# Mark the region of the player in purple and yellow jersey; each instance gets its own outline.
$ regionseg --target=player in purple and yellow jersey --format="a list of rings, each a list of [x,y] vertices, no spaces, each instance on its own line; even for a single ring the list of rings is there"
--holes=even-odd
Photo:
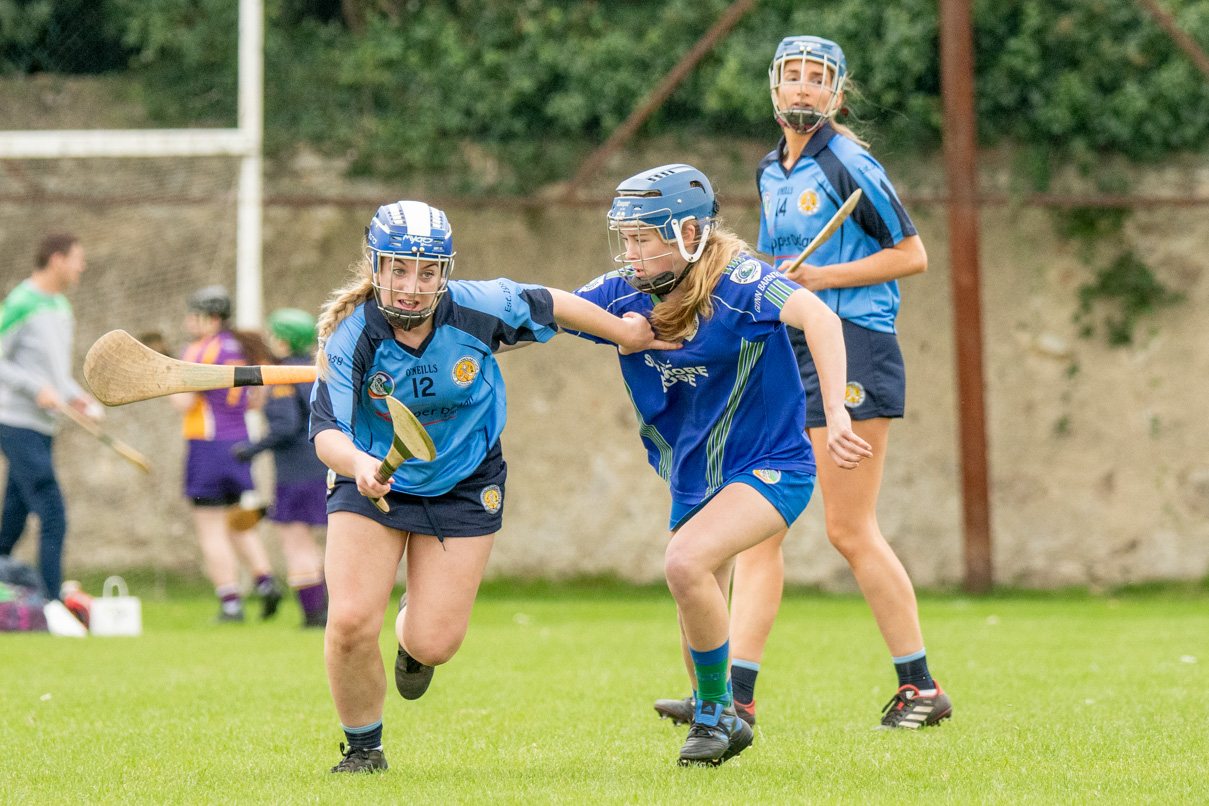
[[[244,616],[238,582],[239,560],[241,556],[255,578],[257,594],[262,598],[262,618],[274,616],[282,595],[259,535],[254,531],[233,531],[228,527],[227,514],[253,486],[250,467],[232,456],[232,447],[249,437],[244,417],[249,406],[250,392],[245,387],[171,396],[174,406],[184,414],[183,433],[188,445],[185,472],[185,494],[191,501],[207,573],[220,600],[219,621],[243,621]],[[211,286],[194,293],[188,301],[187,329],[194,340],[183,353],[183,361],[220,365],[246,365],[249,357],[261,364],[267,359],[267,350],[245,334],[237,334],[228,328],[232,301],[223,286]]]
[[[581,287],[576,294],[617,315],[640,315],[649,319],[660,339],[684,342],[681,350],[666,353],[642,352],[619,356],[623,378],[639,419],[639,432],[652,466],[669,485],[672,498],[669,543],[665,558],[666,579],[678,606],[686,664],[696,694],[688,739],[680,752],[680,764],[718,764],[742,752],[752,742],[753,730],[735,709],[730,685],[727,593],[734,556],[784,531],[808,505],[816,477],[815,457],[806,436],[802,388],[786,325],[803,330],[816,358],[828,435],[819,464],[845,469],[855,468],[870,455],[869,446],[854,433],[844,403],[844,344],[839,319],[820,300],[756,258],[735,234],[719,226],[713,189],[704,174],[688,165],[674,163],[647,171],[621,182],[608,217],[619,268]]]

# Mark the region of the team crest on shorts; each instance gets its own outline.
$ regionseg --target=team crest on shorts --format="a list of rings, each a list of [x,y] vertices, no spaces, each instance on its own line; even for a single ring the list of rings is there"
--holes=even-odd
[[[849,408],[856,408],[862,405],[865,401],[867,397],[865,389],[861,383],[855,381],[851,381],[847,383],[845,390],[845,405]]]
[[[393,377],[382,371],[378,371],[371,376],[368,382],[368,393],[371,398],[379,399],[383,399],[392,395],[395,388],[395,383]]]
[[[817,194],[812,190],[807,189],[801,194],[798,200],[798,208],[804,214],[811,215],[818,211],[819,207],[819,200]]]
[[[452,375],[454,381],[458,386],[463,387],[469,386],[477,376],[479,372],[479,364],[475,359],[469,356],[464,356],[456,362],[453,368]]]
[[[335,471],[328,469],[326,476],[326,486],[329,491],[333,489],[335,485],[336,477]]]
[[[499,511],[502,505],[502,495],[499,485],[492,484],[482,489],[480,496],[480,500],[482,505],[486,511],[493,514]]]
[[[758,469],[752,471],[753,475],[765,483],[771,485],[777,484],[781,478],[781,471],[773,469]]]
[[[737,284],[749,284],[757,281],[761,275],[759,262],[752,260],[747,260],[733,270],[730,275],[730,279]]]

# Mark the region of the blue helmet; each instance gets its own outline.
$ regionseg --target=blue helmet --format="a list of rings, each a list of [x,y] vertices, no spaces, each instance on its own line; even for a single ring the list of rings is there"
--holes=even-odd
[[[806,134],[815,131],[834,115],[840,106],[841,96],[847,75],[845,57],[841,47],[833,41],[813,36],[792,36],[784,38],[779,44],[769,69],[770,90],[777,122],[799,133]],[[789,106],[782,109],[778,97],[778,91],[783,83],[782,76],[786,64],[795,62],[814,62],[822,65],[824,69],[823,87],[831,92],[828,102],[822,107]]]
[[[454,258],[451,226],[444,212],[420,201],[400,201],[379,207],[366,232],[367,248],[375,290],[388,292],[392,290],[379,282],[379,272],[385,257],[392,263],[397,260],[436,262],[440,267],[440,286],[436,292],[414,292],[418,295],[428,294],[432,296],[431,304],[418,311],[409,311],[380,302],[379,306],[385,318],[396,327],[409,330],[431,317],[446,289]]]
[[[675,243],[682,258],[690,265],[699,259],[712,228],[718,207],[711,184],[702,172],[686,164],[670,164],[648,170],[627,179],[619,184],[608,217],[610,233],[620,233],[622,229],[639,228],[654,228],[666,243]],[[645,293],[663,295],[673,290],[685,275],[687,268],[678,274],[668,270],[652,278],[640,278],[626,261],[622,247],[613,259],[624,267],[620,271],[623,278],[634,287]],[[689,251],[682,237],[682,228],[689,220],[695,220],[700,228],[700,239],[694,252]]]

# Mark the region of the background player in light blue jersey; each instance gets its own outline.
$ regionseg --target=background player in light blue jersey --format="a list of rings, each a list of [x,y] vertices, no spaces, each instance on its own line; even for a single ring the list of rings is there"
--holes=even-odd
[[[717,225],[714,193],[706,176],[689,165],[673,164],[649,170],[620,183],[609,216],[610,232],[617,237],[620,269],[593,280],[575,292],[613,314],[648,316],[660,338],[684,343],[676,352],[620,355],[622,375],[640,420],[640,433],[651,463],[672,490],[671,537],[665,559],[666,578],[678,606],[686,664],[697,694],[689,736],[680,753],[680,764],[718,764],[736,755],[752,743],[752,728],[735,710],[729,686],[729,646],[727,600],[733,556],[787,529],[808,504],[815,480],[815,457],[805,435],[802,391],[785,324],[804,330],[816,356],[828,433],[821,465],[854,468],[871,453],[868,445],[854,433],[844,402],[844,345],[839,319],[819,299],[753,257],[739,237]]]
[[[847,69],[844,54],[836,43],[813,36],[792,36],[779,43],[769,73],[774,112],[784,137],[757,168],[762,207],[758,247],[784,270],[858,187],[864,194],[848,221],[789,278],[811,290],[842,319],[848,360],[845,396],[855,432],[873,447],[873,457],[851,472],[821,465],[818,476],[829,539],[850,564],[895,662],[899,687],[878,727],[913,728],[935,724],[951,714],[950,700],[929,674],[913,588],[907,573],[879,530],[876,512],[891,419],[904,415],[905,371],[894,328],[900,298],[896,279],[926,271],[926,251],[884,170],[852,132],[833,119],[843,105]],[[783,584],[782,534],[740,556],[736,564],[732,607],[735,695],[753,707],[755,682],[766,641],[779,606]],[[828,432],[815,357],[800,333],[790,330],[807,399],[806,427],[816,448],[827,440]],[[660,701],[674,712],[679,701]]]
[[[449,281],[453,265],[452,230],[444,213],[421,202],[403,201],[380,207],[367,230],[367,254],[349,284],[335,293],[319,320],[319,379],[313,389],[310,433],[319,456],[335,475],[329,492],[326,564],[329,604],[325,659],[331,691],[349,746],[332,772],[362,772],[387,768],[381,745],[385,682],[378,638],[399,563],[407,555],[407,587],[395,625],[399,645],[394,681],[402,697],[415,700],[427,690],[435,666],[450,660],[462,643],[477,590],[502,518],[507,470],[498,441],[507,417],[504,384],[493,354],[503,346],[551,339],[562,324],[619,343],[625,352],[675,346],[657,340],[645,317],[617,317],[567,292],[504,280]],[[405,403],[427,429],[438,452],[431,462],[407,461],[386,485],[374,477],[392,442],[392,426],[384,399],[390,395]],[[385,497],[391,511],[382,514],[366,497]]]

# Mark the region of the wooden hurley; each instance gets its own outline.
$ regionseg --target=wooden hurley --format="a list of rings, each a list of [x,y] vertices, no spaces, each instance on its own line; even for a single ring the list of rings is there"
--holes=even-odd
[[[785,271],[787,273],[794,271],[815,251],[837,231],[856,206],[863,194],[862,190],[858,187],[848,198],[827,223],[823,229],[806,247],[803,251]]]
[[[161,354],[147,347],[122,330],[114,330],[104,335],[93,344],[85,357],[84,376],[95,397],[107,406],[117,406],[172,394],[238,387],[315,382],[317,374],[315,366],[234,366],[199,364],[181,361]]]
[[[387,397],[386,401],[391,417],[394,433],[392,445],[376,474],[377,480],[381,483],[387,483],[401,464],[408,459],[415,458],[425,461],[432,461],[436,455],[436,449],[428,433],[407,407],[393,397]],[[389,506],[385,500],[380,498],[370,498],[380,511],[389,513]]]
[[[123,458],[143,471],[149,473],[151,468],[145,456],[138,451],[106,433],[97,423],[77,411],[69,405],[59,406],[57,410],[96,438]]]

